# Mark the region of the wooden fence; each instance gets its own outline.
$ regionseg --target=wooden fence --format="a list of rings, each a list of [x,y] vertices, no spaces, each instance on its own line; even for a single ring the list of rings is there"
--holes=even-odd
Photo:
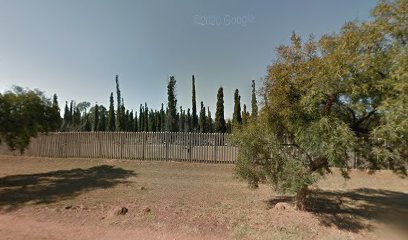
[[[231,145],[229,140],[230,134],[210,133],[194,133],[172,132],[62,132],[45,134],[32,139],[30,144],[24,155],[28,156],[51,157],[63,158],[70,157],[93,158],[131,159],[148,160],[177,161],[215,163],[234,163],[237,158],[237,148]],[[14,155],[17,153],[9,152],[4,144],[0,149],[0,154]]]

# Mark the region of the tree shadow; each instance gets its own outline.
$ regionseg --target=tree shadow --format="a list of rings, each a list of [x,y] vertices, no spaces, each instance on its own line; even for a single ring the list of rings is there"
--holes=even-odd
[[[387,224],[404,231],[408,231],[408,194],[406,193],[387,190],[363,188],[347,191],[332,191],[314,190],[309,197],[307,203],[307,210],[318,217],[320,223],[325,226],[334,226],[340,229],[357,233],[361,230],[373,230],[373,223],[375,222]],[[286,202],[293,203],[294,197],[278,197],[265,201],[269,209],[279,202]]]
[[[377,222],[391,225],[400,229],[408,229],[408,194],[406,193],[387,190],[365,188],[361,188],[350,191],[326,191],[318,190],[314,191],[308,201],[308,210],[317,215],[322,225],[329,226],[335,226],[340,229],[354,232],[358,232],[363,229],[372,230],[372,222]]]
[[[85,192],[96,189],[113,187],[118,184],[128,182],[124,179],[137,175],[132,171],[108,165],[102,165],[84,169],[80,169],[62,170],[43,173],[20,175],[13,175],[0,178],[0,211],[10,211],[18,209],[24,205],[39,204],[44,204],[51,203],[73,198]]]

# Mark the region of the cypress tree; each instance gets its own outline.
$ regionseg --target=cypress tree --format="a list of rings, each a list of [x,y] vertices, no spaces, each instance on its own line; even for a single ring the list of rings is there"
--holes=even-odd
[[[194,132],[198,131],[198,120],[196,104],[196,97],[195,82],[195,78],[193,74],[192,76],[192,131]]]
[[[160,132],[162,131],[162,127],[161,122],[162,124],[161,117],[161,110],[156,112],[156,117],[157,131]]]
[[[98,130],[101,131],[106,131],[106,109],[101,105],[100,107],[99,105],[99,110],[100,120],[98,126]]]
[[[116,129],[115,114],[114,107],[114,103],[113,92],[111,92],[110,98],[110,102],[108,116],[108,131],[115,131]]]
[[[175,94],[175,87],[176,81],[174,77],[175,76],[171,76],[169,81],[168,84],[168,109],[166,125],[166,130],[172,132],[177,132],[177,110],[176,108],[177,102]]]
[[[214,132],[213,131],[213,121],[209,107],[207,107],[207,131],[210,133]]]
[[[201,101],[201,108],[199,118],[199,122],[200,132],[202,133],[206,133],[207,131],[206,114],[206,110],[204,106],[203,101]]]
[[[179,130],[180,132],[184,132],[185,130],[185,119],[183,111],[182,106],[180,106],[180,111],[179,126]]]
[[[164,109],[164,105],[162,102],[161,106],[160,115],[161,127],[161,131],[165,131],[166,130],[165,125],[166,127],[165,119],[166,117]]]
[[[192,130],[192,120],[190,110],[190,109],[189,107],[187,111],[186,122],[186,130],[187,132],[191,132]]]
[[[233,120],[233,124],[238,126],[242,125],[242,118],[241,113],[240,98],[239,91],[240,90],[236,89],[234,95],[234,107]]]
[[[69,111],[69,123],[72,124],[73,122],[74,116],[73,118],[74,112],[73,114],[74,108],[73,110],[74,106],[73,107],[74,103],[71,99]]]
[[[67,100],[65,105],[64,112],[63,125],[62,129],[63,131],[67,131],[70,121],[70,116],[71,118],[68,105]]]
[[[116,118],[117,116],[116,123],[117,124],[116,129],[117,131],[121,131],[122,130],[122,126],[121,126],[123,122],[122,119],[122,111],[121,113],[122,107],[121,100],[122,100],[121,96],[121,92],[119,86],[118,75],[116,75],[115,77],[116,89],[117,101],[117,105]]]
[[[58,99],[56,94],[54,94],[53,97],[52,107],[49,109],[48,124],[50,128],[51,131],[55,131],[61,128],[62,122],[59,105],[58,104]]]
[[[218,90],[217,96],[217,100],[215,118],[215,122],[214,131],[220,133],[225,133],[226,131],[226,124],[224,116],[224,100],[223,89],[221,86]]]
[[[242,118],[242,123],[243,125],[247,124],[249,116],[249,112],[247,112],[246,104],[243,105]]]
[[[228,120],[226,124],[226,131],[227,133],[231,133],[232,131],[232,124],[231,120]]]
[[[144,131],[144,110],[142,104],[140,104],[140,108],[139,121],[139,131],[142,132]]]
[[[134,116],[134,121],[133,126],[134,132],[138,132],[139,130],[138,122],[137,111],[135,111]]]
[[[83,131],[84,131],[88,132],[92,130],[92,128],[91,123],[89,119],[89,115],[87,114],[84,115],[85,121],[85,125],[84,123]]]
[[[98,104],[95,105],[94,122],[94,129],[92,130],[96,131],[100,130],[98,129],[99,125],[99,108]]]
[[[144,131],[147,132],[150,130],[149,125],[149,109],[146,102],[145,101],[144,116]]]
[[[128,126],[127,131],[129,132],[133,132],[134,130],[134,122],[133,111],[132,109],[129,113],[128,117],[128,121],[127,122]]]
[[[78,129],[78,128],[81,124],[81,113],[78,107],[76,105],[74,108],[73,119],[75,127]],[[84,116],[85,118],[85,115]]]
[[[122,97],[121,104],[121,112],[120,110],[121,116],[121,125],[120,123],[122,131],[126,131],[127,127],[127,123],[129,111],[126,111],[124,104],[123,98]]]
[[[125,113],[122,119],[122,124],[123,128],[122,131],[127,131],[129,130],[129,126],[128,122],[129,118],[129,110],[125,110],[127,111],[122,111],[122,112],[126,112]],[[123,108],[121,109],[123,110]]]
[[[252,97],[251,101],[252,113],[252,117],[256,117],[258,114],[258,108],[257,104],[256,93],[255,80],[252,80]]]

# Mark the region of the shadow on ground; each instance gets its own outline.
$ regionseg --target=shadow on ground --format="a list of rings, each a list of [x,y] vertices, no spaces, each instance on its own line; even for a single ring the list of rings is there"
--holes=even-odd
[[[349,191],[329,191],[317,190],[313,191],[308,199],[308,211],[316,215],[323,226],[335,226],[339,229],[354,232],[358,232],[363,229],[368,230],[372,230],[374,222],[384,223],[403,230],[408,230],[408,194],[406,193],[386,190],[365,188],[362,188]],[[281,197],[268,200],[267,204],[271,207],[278,202],[292,202],[294,198],[286,197]]]
[[[118,184],[126,182],[125,178],[137,175],[132,171],[108,165],[102,165],[86,169],[80,169],[62,170],[42,173],[23,175],[13,175],[0,178],[0,210],[5,211],[11,211],[27,204],[43,204],[50,203],[72,198],[90,190],[108,188],[113,187]]]

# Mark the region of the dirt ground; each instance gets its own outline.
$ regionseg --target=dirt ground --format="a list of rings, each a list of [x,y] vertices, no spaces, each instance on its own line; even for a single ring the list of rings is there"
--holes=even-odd
[[[139,239],[401,239],[408,234],[408,181],[388,171],[378,171],[372,174],[366,171],[352,170],[350,180],[344,180],[337,171],[319,182],[309,199],[308,211],[302,212],[291,209],[279,210],[272,207],[278,202],[291,202],[291,197],[277,195],[269,186],[261,186],[256,190],[249,189],[247,184],[236,179],[233,172],[234,165],[202,164],[169,162],[89,159],[64,159],[13,157],[0,156],[0,239]],[[116,214],[115,209],[125,206],[129,211],[124,215]]]

